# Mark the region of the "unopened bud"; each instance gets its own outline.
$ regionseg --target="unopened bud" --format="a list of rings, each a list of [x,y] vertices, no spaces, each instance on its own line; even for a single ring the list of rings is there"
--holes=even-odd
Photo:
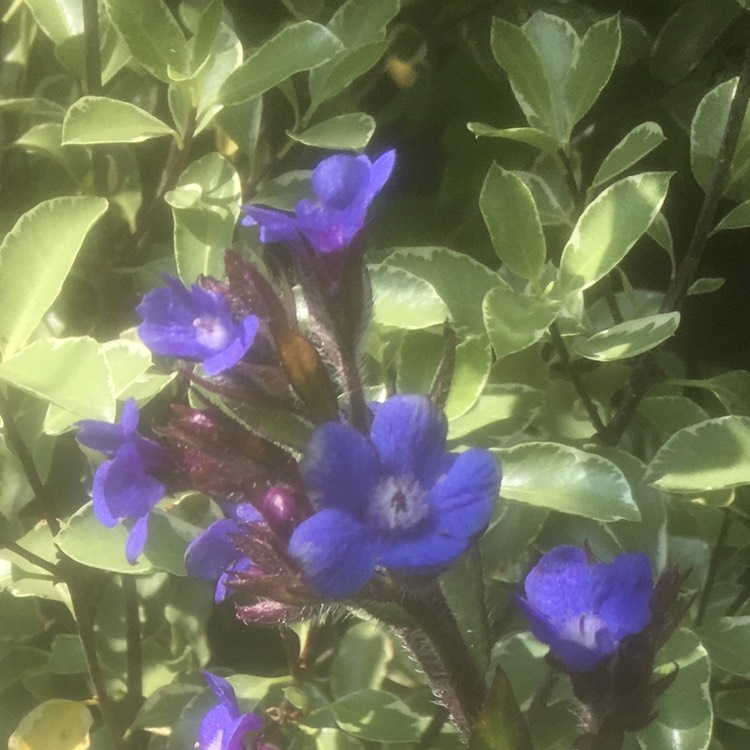
[[[278,534],[282,536],[289,536],[300,519],[299,506],[298,500],[294,492],[290,487],[283,485],[274,485],[266,493],[262,502],[262,512],[269,526]]]

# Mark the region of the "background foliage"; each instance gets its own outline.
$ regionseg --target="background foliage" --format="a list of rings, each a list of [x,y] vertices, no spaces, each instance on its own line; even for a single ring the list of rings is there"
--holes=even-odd
[[[659,572],[669,560],[691,571],[686,587],[698,596],[684,627],[659,655],[665,670],[679,663],[679,678],[660,700],[658,719],[627,742],[644,750],[746,748],[750,739],[750,585],[747,578],[750,458],[746,229],[750,224],[750,138],[747,10],[734,0],[667,2],[427,0],[90,0],[2,0],[0,91],[0,417],[0,740],[18,748],[112,748],[113,725],[134,748],[192,748],[197,722],[211,700],[198,671],[207,664],[229,676],[245,709],[272,710],[281,747],[353,750],[406,742],[405,747],[458,747],[458,737],[434,706],[424,679],[389,633],[368,621],[337,619],[324,644],[309,642],[307,625],[282,635],[236,624],[231,605],[213,608],[210,587],[185,576],[184,548],[219,512],[198,493],[168,499],[156,514],[146,554],[132,567],[124,558],[125,529],[101,527],[88,502],[89,468],[70,431],[80,418],[114,421],[119,404],[131,396],[156,419],[179,384],[134,335],[134,306],[169,271],[190,285],[201,273],[221,277],[226,247],[260,258],[256,229],[236,227],[243,202],[291,209],[307,190],[310,168],[330,151],[397,148],[397,169],[368,223],[367,242],[375,304],[365,366],[372,390],[429,391],[442,358],[446,318],[457,334],[455,373],[447,402],[451,444],[489,447],[502,461],[504,480],[496,515],[481,542],[490,630],[471,624],[476,611],[460,565],[443,577],[443,587],[477,654],[502,665],[531,724],[535,748],[569,748],[576,729],[567,688],[559,681],[544,705],[532,700],[545,676],[544,652],[515,611],[512,596],[539,552],[561,543],[587,544],[599,557],[643,549]],[[281,442],[304,445],[310,425],[267,423],[259,412],[258,424]],[[304,679],[289,673],[284,648],[319,656]],[[130,630],[140,610],[141,652]]]

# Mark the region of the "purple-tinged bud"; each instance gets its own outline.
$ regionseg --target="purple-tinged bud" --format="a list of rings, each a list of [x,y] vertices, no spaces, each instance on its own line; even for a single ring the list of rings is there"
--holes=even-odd
[[[297,495],[290,487],[283,485],[274,485],[266,493],[262,502],[262,512],[269,526],[279,535],[285,537],[290,536],[293,530],[302,519],[302,515]]]
[[[260,626],[273,627],[302,621],[304,617],[302,608],[294,605],[285,604],[267,599],[262,599],[251,605],[236,606],[236,615],[239,620],[245,623]]]

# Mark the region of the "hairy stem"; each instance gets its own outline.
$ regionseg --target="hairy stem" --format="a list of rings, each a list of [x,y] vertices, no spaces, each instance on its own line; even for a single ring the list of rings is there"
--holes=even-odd
[[[719,557],[724,546],[729,530],[731,519],[729,512],[725,508],[722,522],[714,546],[710,561],[705,583],[700,596],[697,612],[694,625],[697,629],[703,622],[713,586],[715,582],[718,569]]]
[[[98,0],[82,0],[85,44],[86,72],[85,88],[88,95],[100,95],[102,91],[101,61],[99,27]],[[104,196],[107,192],[107,167],[102,149],[95,146],[91,149],[94,192],[99,196]]]

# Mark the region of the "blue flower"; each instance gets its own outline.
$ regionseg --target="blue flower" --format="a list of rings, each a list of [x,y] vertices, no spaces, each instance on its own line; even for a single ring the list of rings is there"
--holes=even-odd
[[[135,520],[129,534],[126,546],[126,558],[133,565],[144,548],[148,532],[148,521],[149,513],[165,494],[165,486],[151,474],[163,463],[164,451],[160,445],[139,435],[137,431],[139,415],[136,403],[132,398],[125,401],[121,423],[115,425],[94,420],[83,420],[78,422],[79,432],[77,438],[84,445],[105,454],[109,459],[99,466],[95,474],[93,484],[93,508],[96,516],[105,526],[112,527],[121,522]]]
[[[263,517],[250,502],[236,504],[227,502],[225,510],[229,516],[213,523],[188,545],[185,554],[185,563],[188,574],[196,578],[209,581],[216,581],[215,602],[220,603],[232,594],[232,588],[227,583],[238,573],[250,573],[254,567],[253,562],[238,548],[235,539],[243,534],[244,525],[263,522]]]
[[[244,741],[247,732],[256,732],[262,728],[262,719],[254,713],[242,713],[239,708],[234,690],[227,680],[207,672],[202,672],[209,686],[219,700],[218,704],[207,712],[200,724],[197,747],[201,750],[247,750],[255,745],[254,741],[250,746]]]
[[[144,322],[138,327],[138,335],[151,350],[160,355],[200,361],[207,374],[216,375],[237,364],[253,344],[258,328],[258,317],[249,314],[240,322],[236,323],[226,298],[195,283],[189,291],[176,277],[165,275],[167,286],[150,291],[144,297],[137,310]]]
[[[519,604],[530,622],[532,632],[538,640],[550,646],[552,652],[570,672],[589,672],[616,652],[624,637],[642,632],[648,625],[652,616],[649,604],[654,586],[649,558],[641,553],[621,553],[610,563],[590,562],[584,550],[573,546],[560,546],[545,554],[525,579],[526,599],[518,598]]]
[[[289,552],[301,565],[307,578],[320,593],[336,598],[354,595],[371,579],[376,566],[406,573],[436,573],[465,551],[472,541],[487,526],[500,484],[500,472],[494,458],[485,450],[471,449],[459,455],[445,454],[447,424],[444,414],[424,396],[402,395],[391,397],[376,410],[369,439],[347,425],[329,422],[316,430],[306,448],[302,471],[308,494],[319,511],[298,526],[290,539]]]
[[[367,157],[338,154],[323,160],[312,172],[312,185],[317,201],[303,199],[296,204],[294,216],[280,211],[254,206],[244,207],[245,216],[242,225],[260,225],[260,240],[265,243],[280,242],[298,243],[305,239],[317,252],[326,253],[347,248],[364,225],[368,206],[389,178],[395,162],[395,151],[390,150],[371,163]]]

